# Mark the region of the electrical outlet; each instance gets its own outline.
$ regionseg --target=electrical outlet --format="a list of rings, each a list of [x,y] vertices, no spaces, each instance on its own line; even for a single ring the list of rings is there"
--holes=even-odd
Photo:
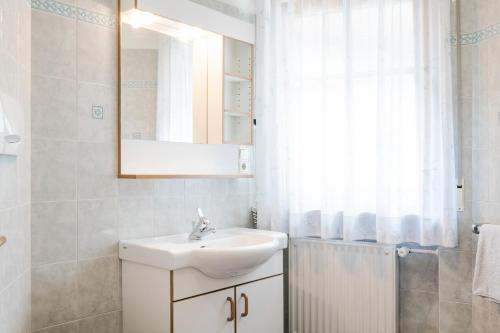
[[[250,172],[249,167],[249,149],[246,147],[240,147],[239,150],[239,172],[243,174],[247,174]]]

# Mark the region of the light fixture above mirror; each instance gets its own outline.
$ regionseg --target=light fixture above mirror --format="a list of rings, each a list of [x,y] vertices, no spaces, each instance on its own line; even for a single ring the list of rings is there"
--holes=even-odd
[[[140,10],[136,8],[132,8],[122,13],[121,18],[122,22],[131,26],[136,29],[143,28],[173,37],[182,40],[187,41],[205,37],[206,36],[212,34],[205,30],[169,19],[164,17]]]

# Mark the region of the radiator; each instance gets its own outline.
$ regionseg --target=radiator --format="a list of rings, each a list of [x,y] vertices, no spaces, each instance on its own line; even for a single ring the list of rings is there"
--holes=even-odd
[[[398,325],[398,265],[395,246],[370,243],[354,243],[302,238],[291,239],[290,258],[290,333],[396,333]]]

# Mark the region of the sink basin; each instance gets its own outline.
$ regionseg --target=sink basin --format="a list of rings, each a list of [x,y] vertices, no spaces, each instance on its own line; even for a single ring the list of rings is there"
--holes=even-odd
[[[287,247],[288,240],[286,234],[277,232],[242,228],[231,228],[229,229],[221,229],[201,240],[189,240],[187,234],[124,241],[120,241],[119,254],[121,259],[145,264],[169,270],[176,270],[191,267],[196,269],[213,278],[222,278],[235,277],[247,274],[263,263],[278,251]]]

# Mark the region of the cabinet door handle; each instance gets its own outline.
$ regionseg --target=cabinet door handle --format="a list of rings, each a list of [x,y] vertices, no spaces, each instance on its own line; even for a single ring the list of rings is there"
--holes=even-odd
[[[234,300],[230,297],[227,297],[227,300],[230,304],[231,310],[230,317],[227,318],[227,321],[230,322],[234,320],[235,318],[235,304]]]
[[[245,306],[244,311],[241,315],[243,317],[249,316],[248,315],[249,311],[248,300],[248,296],[244,293],[242,293],[241,296],[244,300],[244,302]]]

